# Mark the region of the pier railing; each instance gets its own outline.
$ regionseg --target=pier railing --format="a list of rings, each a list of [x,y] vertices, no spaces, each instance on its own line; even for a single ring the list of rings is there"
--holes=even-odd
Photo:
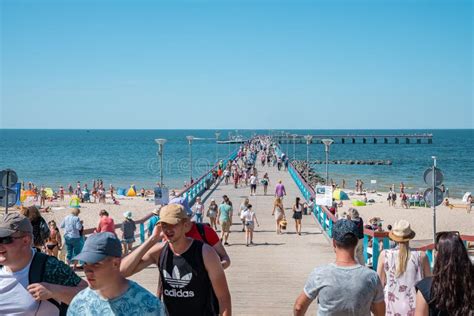
[[[390,248],[390,240],[386,231],[379,232],[370,229],[364,228],[363,249],[363,253],[366,266],[370,266],[375,270],[377,269],[378,261],[381,251]],[[333,225],[338,219],[324,206],[314,204],[313,208],[311,211],[313,215],[322,228],[323,233],[325,233],[327,237],[332,238],[332,233]],[[305,199],[309,201],[311,197],[315,198],[315,191],[304,179],[302,175],[295,167],[291,161],[290,162],[288,168],[289,173]],[[413,250],[425,251],[431,267],[434,265],[434,260],[433,251],[436,246],[432,243],[416,248]],[[474,243],[474,235],[460,235],[467,249],[469,243]],[[281,156],[282,152],[279,146],[275,148],[277,155]]]
[[[191,185],[177,195],[177,197],[185,197],[190,207],[193,205],[197,197],[202,195],[209,187],[213,182],[213,171],[217,170],[219,166],[219,162],[218,162],[206,172]],[[140,219],[135,221],[135,223],[139,228],[139,234],[140,242],[142,243],[146,240],[145,224],[153,215],[153,213],[149,213]],[[223,168],[225,169],[228,163],[233,161],[237,156],[239,149],[237,149],[229,155],[226,159],[222,159],[223,163]],[[95,228],[89,228],[84,230],[84,237],[95,232]],[[117,223],[119,224],[115,224],[115,230],[119,229],[122,225],[122,223]]]

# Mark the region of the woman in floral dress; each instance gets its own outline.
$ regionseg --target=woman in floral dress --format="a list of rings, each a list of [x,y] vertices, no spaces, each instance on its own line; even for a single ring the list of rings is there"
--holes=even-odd
[[[411,228],[409,223],[405,220],[401,220],[393,225],[392,231],[389,234],[389,238],[397,243],[397,248],[383,250],[380,255],[378,263],[377,272],[384,286],[385,301],[386,307],[386,315],[403,316],[411,316],[415,315],[416,292],[415,285],[418,281],[431,274],[428,260],[424,252],[410,250],[409,241],[415,237],[415,233]]]

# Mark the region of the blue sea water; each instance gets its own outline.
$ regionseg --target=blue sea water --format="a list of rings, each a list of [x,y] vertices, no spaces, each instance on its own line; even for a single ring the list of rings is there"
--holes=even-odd
[[[159,179],[160,168],[157,152],[156,138],[166,138],[167,142],[164,147],[164,183],[170,187],[181,187],[190,177],[189,146],[185,136],[192,135],[197,138],[192,145],[193,167],[193,177],[197,178],[216,162],[216,157],[223,158],[239,145],[216,145],[214,130],[16,130],[0,129],[0,169],[10,168],[16,171],[23,182],[31,181],[37,184],[56,188],[60,185],[73,184],[77,181],[92,183],[92,179],[103,179],[106,184],[112,183],[117,187],[127,187],[133,183],[138,187],[151,188]],[[393,165],[329,165],[329,177],[340,183],[345,178],[346,185],[352,188],[356,179],[362,179],[367,187],[371,188],[370,180],[377,180],[377,184],[372,187],[381,190],[388,190],[389,185],[393,184],[397,187],[402,180],[412,192],[426,187],[423,181],[423,171],[432,165],[431,155],[437,156],[437,164],[444,174],[444,183],[449,189],[452,195],[460,196],[466,191],[474,191],[474,129],[464,130],[288,130],[284,132],[305,135],[332,134],[336,135],[347,134],[386,134],[433,133],[433,144],[380,144],[366,143],[348,144],[334,143],[330,149],[330,160],[391,160]],[[254,134],[274,134],[279,132],[264,130],[255,130],[231,131],[223,130],[220,139],[227,138],[228,133],[239,134],[249,137]],[[311,160],[325,160],[324,144],[311,144],[309,148]],[[295,144],[296,159],[306,159],[306,144]],[[289,157],[293,157],[293,144],[283,144],[282,149],[288,152]],[[325,164],[314,166],[317,173],[325,176]]]

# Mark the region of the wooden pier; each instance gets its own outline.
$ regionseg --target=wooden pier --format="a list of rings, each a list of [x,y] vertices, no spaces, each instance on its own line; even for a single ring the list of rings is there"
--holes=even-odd
[[[340,134],[318,135],[310,135],[313,137],[310,143],[322,143],[321,139],[332,139],[335,143],[342,144],[432,144],[433,140],[433,134],[422,133],[424,134],[385,134],[387,135],[379,134],[368,135],[360,134],[350,134],[344,135]],[[306,143],[305,135],[289,134],[283,134],[281,135],[272,135],[274,141],[280,144],[292,143],[301,144]]]

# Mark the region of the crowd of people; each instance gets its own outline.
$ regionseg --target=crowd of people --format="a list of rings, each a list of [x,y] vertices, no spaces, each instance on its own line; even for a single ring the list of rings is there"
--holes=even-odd
[[[0,220],[0,314],[49,315],[232,315],[232,300],[225,271],[232,263],[226,250],[233,221],[234,205],[225,194],[219,204],[212,198],[208,205],[198,197],[191,208],[181,197],[172,198],[169,204],[155,209],[146,229],[148,237],[140,246],[134,247],[136,228],[132,212],[124,212],[122,222],[118,226],[106,210],[101,210],[95,231],[85,239],[79,208],[74,210],[58,225],[53,221],[46,223],[37,207],[22,208],[21,212],[4,215]],[[395,222],[388,235],[394,246],[381,252],[376,271],[365,266],[362,243],[364,222],[356,209],[351,208],[346,215],[335,222],[332,229],[332,243],[335,253],[334,263],[314,268],[293,306],[293,315],[304,315],[312,302],[318,299],[318,315],[449,315],[470,315],[474,313],[474,270],[459,232],[437,233],[435,247],[436,253],[433,271],[424,252],[412,250],[409,243],[416,236],[408,222],[403,220]],[[277,155],[268,139],[256,139],[242,147],[236,160],[220,171],[220,177],[236,188],[250,187],[249,196],[257,195],[257,185],[262,184],[264,196],[271,181],[266,173],[259,182],[256,163],[258,156],[262,166],[269,164],[279,169],[288,168],[288,159]],[[267,212],[274,216],[276,234],[282,234],[287,228],[287,219],[283,203],[289,203],[297,237],[302,233],[302,217],[314,206],[315,200],[303,201],[298,197],[293,201],[286,202],[286,188],[280,179],[275,185],[273,208]],[[259,224],[256,207],[245,197],[236,213],[241,221],[246,246],[254,245],[254,231]],[[157,265],[160,277],[156,293],[151,293],[128,278],[152,265]],[[66,247],[66,264],[58,259],[59,251]],[[83,270],[86,281],[80,278],[74,270]],[[377,230],[379,221],[369,222],[371,227]],[[203,223],[207,216],[210,225]]]

